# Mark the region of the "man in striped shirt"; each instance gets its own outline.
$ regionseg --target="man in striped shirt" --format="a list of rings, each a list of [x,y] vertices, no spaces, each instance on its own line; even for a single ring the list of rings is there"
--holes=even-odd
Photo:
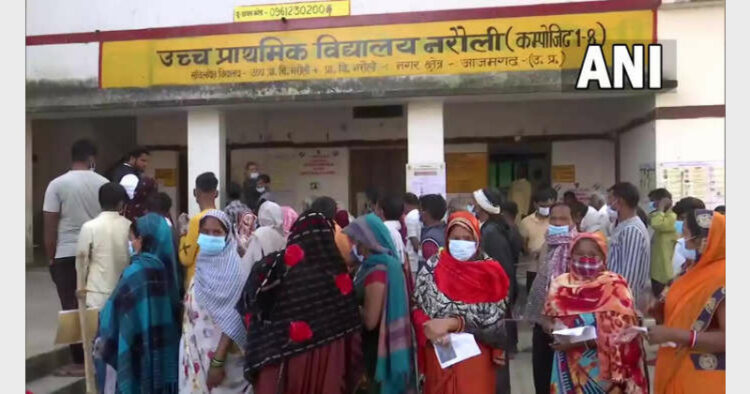
[[[609,189],[608,202],[609,206],[617,212],[617,222],[610,240],[610,248],[608,269],[624,277],[628,283],[636,301],[636,307],[641,306],[641,302],[650,290],[650,244],[648,232],[643,222],[637,215],[637,208],[640,196],[637,188],[631,184],[626,182],[616,184]]]

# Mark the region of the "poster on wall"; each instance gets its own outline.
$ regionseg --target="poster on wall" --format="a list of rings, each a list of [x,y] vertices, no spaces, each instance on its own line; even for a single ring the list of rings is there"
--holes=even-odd
[[[407,184],[407,191],[413,193],[418,196],[429,194],[441,194],[445,199],[446,195],[446,180],[445,163],[429,163],[427,164],[407,164],[406,167],[407,174],[406,178]]]
[[[725,184],[724,163],[720,161],[697,161],[693,162],[670,162],[660,163],[657,174],[658,187],[666,188],[673,195],[673,202],[689,196],[698,198],[703,201],[708,209],[712,209],[717,206],[725,204]]]
[[[340,164],[340,151],[336,149],[330,150],[317,149],[319,150],[307,151],[301,151],[298,153],[301,161],[299,175],[306,176],[337,175],[337,168]]]
[[[576,183],[576,178],[575,165],[554,165],[551,169],[553,183]]]
[[[646,164],[641,164],[639,168],[639,189],[644,196],[652,190],[656,189],[656,170],[654,165],[650,163]]]

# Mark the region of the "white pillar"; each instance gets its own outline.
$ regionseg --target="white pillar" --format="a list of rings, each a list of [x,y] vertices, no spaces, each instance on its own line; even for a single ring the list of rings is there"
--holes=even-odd
[[[32,125],[32,120],[27,118],[25,127],[26,147],[26,156],[25,160],[26,172],[25,190],[26,200],[26,210],[25,214],[26,226],[26,260],[27,264],[32,264],[34,259],[33,246],[34,242],[33,237],[33,185],[32,178],[33,172]]]
[[[443,112],[443,101],[416,101],[408,103],[407,110],[407,132],[408,154],[408,163],[413,164],[436,163],[440,163],[444,162],[444,135]]]
[[[446,190],[444,144],[444,131],[443,102],[435,100],[425,101],[420,101],[409,102],[407,109],[407,129],[408,159],[406,179],[406,190],[418,195],[437,193],[445,196]]]
[[[202,173],[210,171],[214,173],[219,181],[219,196],[216,202],[217,209],[222,206],[224,191],[226,168],[225,152],[226,147],[224,114],[218,110],[195,109],[188,112],[187,130],[188,138],[188,180],[189,206],[188,213],[191,217],[199,212],[199,207],[193,196],[193,191],[196,177]]]

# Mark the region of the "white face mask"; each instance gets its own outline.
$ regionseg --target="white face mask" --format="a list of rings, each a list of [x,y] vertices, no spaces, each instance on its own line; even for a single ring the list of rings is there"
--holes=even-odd
[[[250,178],[250,179],[254,179],[258,178],[259,174],[258,172],[253,172],[249,174]]]
[[[472,241],[456,240],[449,240],[449,250],[451,255],[458,260],[463,261],[467,261],[473,257],[476,254],[477,248],[476,242]]]
[[[256,190],[258,193],[264,193],[266,189],[264,188],[266,187],[257,187]]]
[[[540,216],[547,217],[550,215],[550,207],[539,207],[537,210],[537,211]]]

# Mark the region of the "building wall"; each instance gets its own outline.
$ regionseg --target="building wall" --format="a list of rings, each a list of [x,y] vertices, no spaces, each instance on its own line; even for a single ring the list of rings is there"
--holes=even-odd
[[[605,190],[615,183],[615,166],[614,141],[604,140],[581,140],[579,141],[561,141],[552,143],[552,166],[565,165],[575,165],[575,184],[553,182],[553,186],[564,192],[564,191],[575,188],[585,190]]]
[[[640,173],[641,168],[645,166],[655,167],[656,161],[656,134],[655,130],[656,126],[654,121],[650,121],[620,135],[620,182],[629,182],[639,187],[641,178]],[[643,201],[649,190],[640,190]]]

